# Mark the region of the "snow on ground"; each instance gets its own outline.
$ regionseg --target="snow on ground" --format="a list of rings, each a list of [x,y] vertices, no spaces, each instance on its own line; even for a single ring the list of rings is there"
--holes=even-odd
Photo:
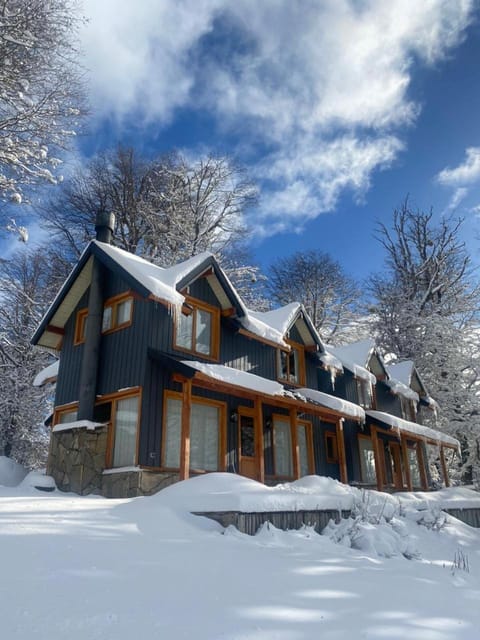
[[[0,626],[2,639],[130,640],[134,637],[211,640],[340,640],[347,639],[476,640],[480,621],[480,532],[451,518],[440,530],[419,526],[413,518],[397,516],[399,536],[408,536],[417,558],[409,560],[400,554],[386,559],[373,548],[356,550],[308,530],[283,532],[266,525],[253,538],[228,527],[226,531],[213,521],[186,513],[186,503],[200,504],[202,492],[207,502],[216,493],[227,503],[229,493],[234,500],[236,484],[259,507],[264,490],[239,477],[214,474],[180,483],[150,498],[119,500],[35,491],[27,482],[17,487],[0,487],[0,549],[1,561]],[[307,478],[282,489],[295,497],[322,490],[314,479]],[[333,491],[332,501],[338,500],[340,488],[332,481],[323,479],[323,492]],[[363,505],[378,504],[377,495],[363,495]],[[344,493],[359,496],[345,486]],[[384,501],[389,504],[396,499],[387,496]],[[462,569],[468,559],[469,572]]]

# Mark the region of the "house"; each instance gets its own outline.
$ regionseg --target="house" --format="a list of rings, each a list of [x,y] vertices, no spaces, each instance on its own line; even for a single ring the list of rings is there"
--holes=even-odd
[[[31,342],[60,355],[48,468],[60,489],[84,494],[96,491],[112,497],[150,494],[175,481],[210,471],[226,471],[241,474],[271,485],[310,474],[328,475],[343,481],[394,489],[414,486],[418,478],[423,489],[430,485],[424,449],[426,442],[440,448],[457,448],[457,441],[426,427],[387,411],[390,405],[375,405],[373,399],[380,396],[380,384],[390,384],[391,377],[373,346],[369,346],[367,359],[357,364],[348,357],[363,360],[363,354],[327,350],[303,307],[296,303],[265,313],[249,311],[212,255],[205,253],[165,270],[110,244],[113,222],[107,218],[97,224],[97,239],[90,242],[45,315]],[[402,396],[397,387],[388,386],[388,393],[396,399]]]

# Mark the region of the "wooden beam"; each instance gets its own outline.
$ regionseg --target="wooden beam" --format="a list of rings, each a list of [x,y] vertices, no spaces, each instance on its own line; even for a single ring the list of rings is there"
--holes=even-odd
[[[182,405],[181,422],[181,436],[180,459],[180,464],[179,477],[181,481],[189,478],[190,456],[190,426],[191,408],[192,384],[191,379],[184,379],[183,382]]]
[[[382,491],[385,483],[384,480],[384,473],[382,461],[383,461],[383,456],[381,456],[380,452],[378,435],[375,426],[371,425],[370,429],[371,431],[371,436],[374,453],[376,474],[377,483],[377,487],[378,491]]]
[[[402,455],[404,464],[404,468],[407,485],[407,490],[412,491],[413,489],[411,475],[409,462],[408,455],[408,450],[406,438],[402,433],[401,438],[401,443]]]
[[[54,325],[48,324],[45,331],[62,336],[66,335],[65,334],[65,329]]]
[[[336,423],[337,447],[338,451],[340,474],[340,479],[343,484],[348,484],[348,478],[346,461],[345,446],[344,438],[343,433],[343,420],[339,419]]]
[[[445,487],[450,487],[450,482],[447,465],[446,462],[444,450],[444,446],[440,444],[440,457],[443,476],[444,484],[445,482]]]
[[[424,449],[421,442],[418,442],[416,446],[417,446],[417,457],[419,466],[420,474],[422,489],[427,492],[428,489],[428,482],[427,467],[424,453]]]
[[[254,413],[255,411],[254,421],[255,456],[257,463],[257,478],[259,482],[264,483],[265,478],[264,463],[263,431],[263,412],[261,399],[257,397],[254,402]]]
[[[299,449],[297,433],[298,428],[297,413],[296,409],[292,408],[290,411],[290,420],[291,438],[292,446],[293,468],[293,474],[295,479],[300,479],[300,470]]]

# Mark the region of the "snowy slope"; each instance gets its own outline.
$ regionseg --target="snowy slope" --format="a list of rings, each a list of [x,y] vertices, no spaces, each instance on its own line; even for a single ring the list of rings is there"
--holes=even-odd
[[[478,637],[480,584],[480,533],[454,520],[440,531],[430,530],[408,518],[402,519],[402,528],[421,557],[410,561],[401,555],[386,559],[373,552],[353,550],[308,530],[288,533],[265,527],[255,538],[184,512],[188,496],[198,501],[202,493],[202,479],[193,479],[149,498],[110,500],[97,497],[81,497],[60,493],[42,494],[26,487],[0,488],[0,548],[2,571],[0,606],[2,638],[21,640],[130,640],[136,638],[219,640],[336,640],[364,638],[398,640],[473,640]],[[223,476],[212,476],[205,482],[205,495],[234,491],[233,483],[225,484]],[[469,561],[470,572],[450,568],[459,549]],[[303,481],[304,492],[310,483]]]

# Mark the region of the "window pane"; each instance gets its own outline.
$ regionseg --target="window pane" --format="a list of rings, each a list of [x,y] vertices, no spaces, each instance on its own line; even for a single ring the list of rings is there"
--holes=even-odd
[[[68,411],[62,412],[59,416],[59,422],[60,424],[64,424],[72,422],[75,422],[77,419],[77,410],[71,410],[73,411]]]
[[[286,476],[291,477],[293,474],[292,453],[290,431],[290,422],[282,420],[275,419],[274,424],[274,446],[275,468],[276,475]]]
[[[193,319],[193,313],[186,315],[180,312],[178,315],[176,335],[176,345],[189,350],[193,349],[192,348],[192,341]]]
[[[218,469],[219,424],[219,417],[220,411],[218,407],[199,403],[192,403],[190,429],[190,468],[194,469],[209,470],[213,471]]]
[[[372,442],[370,438],[359,438],[360,456],[360,460],[362,476],[362,481],[370,483],[376,483],[376,474],[374,452]]]
[[[135,466],[136,448],[137,421],[138,415],[138,397],[134,397],[120,400],[116,403],[115,426],[115,436],[113,462],[113,467]]]
[[[196,345],[195,350],[200,353],[209,355],[211,352],[211,336],[212,314],[206,310],[196,309]]]
[[[292,348],[292,350],[289,355],[289,381],[294,383],[298,383],[299,379],[298,373],[299,371],[299,355],[297,349]]]
[[[288,379],[288,360],[289,354],[284,351],[277,351],[277,355],[278,377],[286,380]]]
[[[112,328],[112,307],[110,306],[106,306],[108,307],[105,307],[103,312],[102,329],[104,332]]]
[[[410,471],[412,483],[413,487],[417,487],[421,486],[421,480],[417,453],[416,449],[407,448]]]
[[[119,303],[117,306],[117,317],[116,322],[117,326],[130,322],[132,304],[132,300],[128,299]]]
[[[240,439],[241,455],[245,457],[255,457],[254,425],[254,418],[250,416],[240,416]]]
[[[307,426],[299,423],[297,433],[297,439],[299,450],[300,472],[301,477],[308,475],[310,473],[308,457],[307,432]]]
[[[165,432],[164,444],[165,450],[163,453],[164,464],[166,467],[179,468],[180,464],[181,429],[182,400],[168,397],[167,402]]]

